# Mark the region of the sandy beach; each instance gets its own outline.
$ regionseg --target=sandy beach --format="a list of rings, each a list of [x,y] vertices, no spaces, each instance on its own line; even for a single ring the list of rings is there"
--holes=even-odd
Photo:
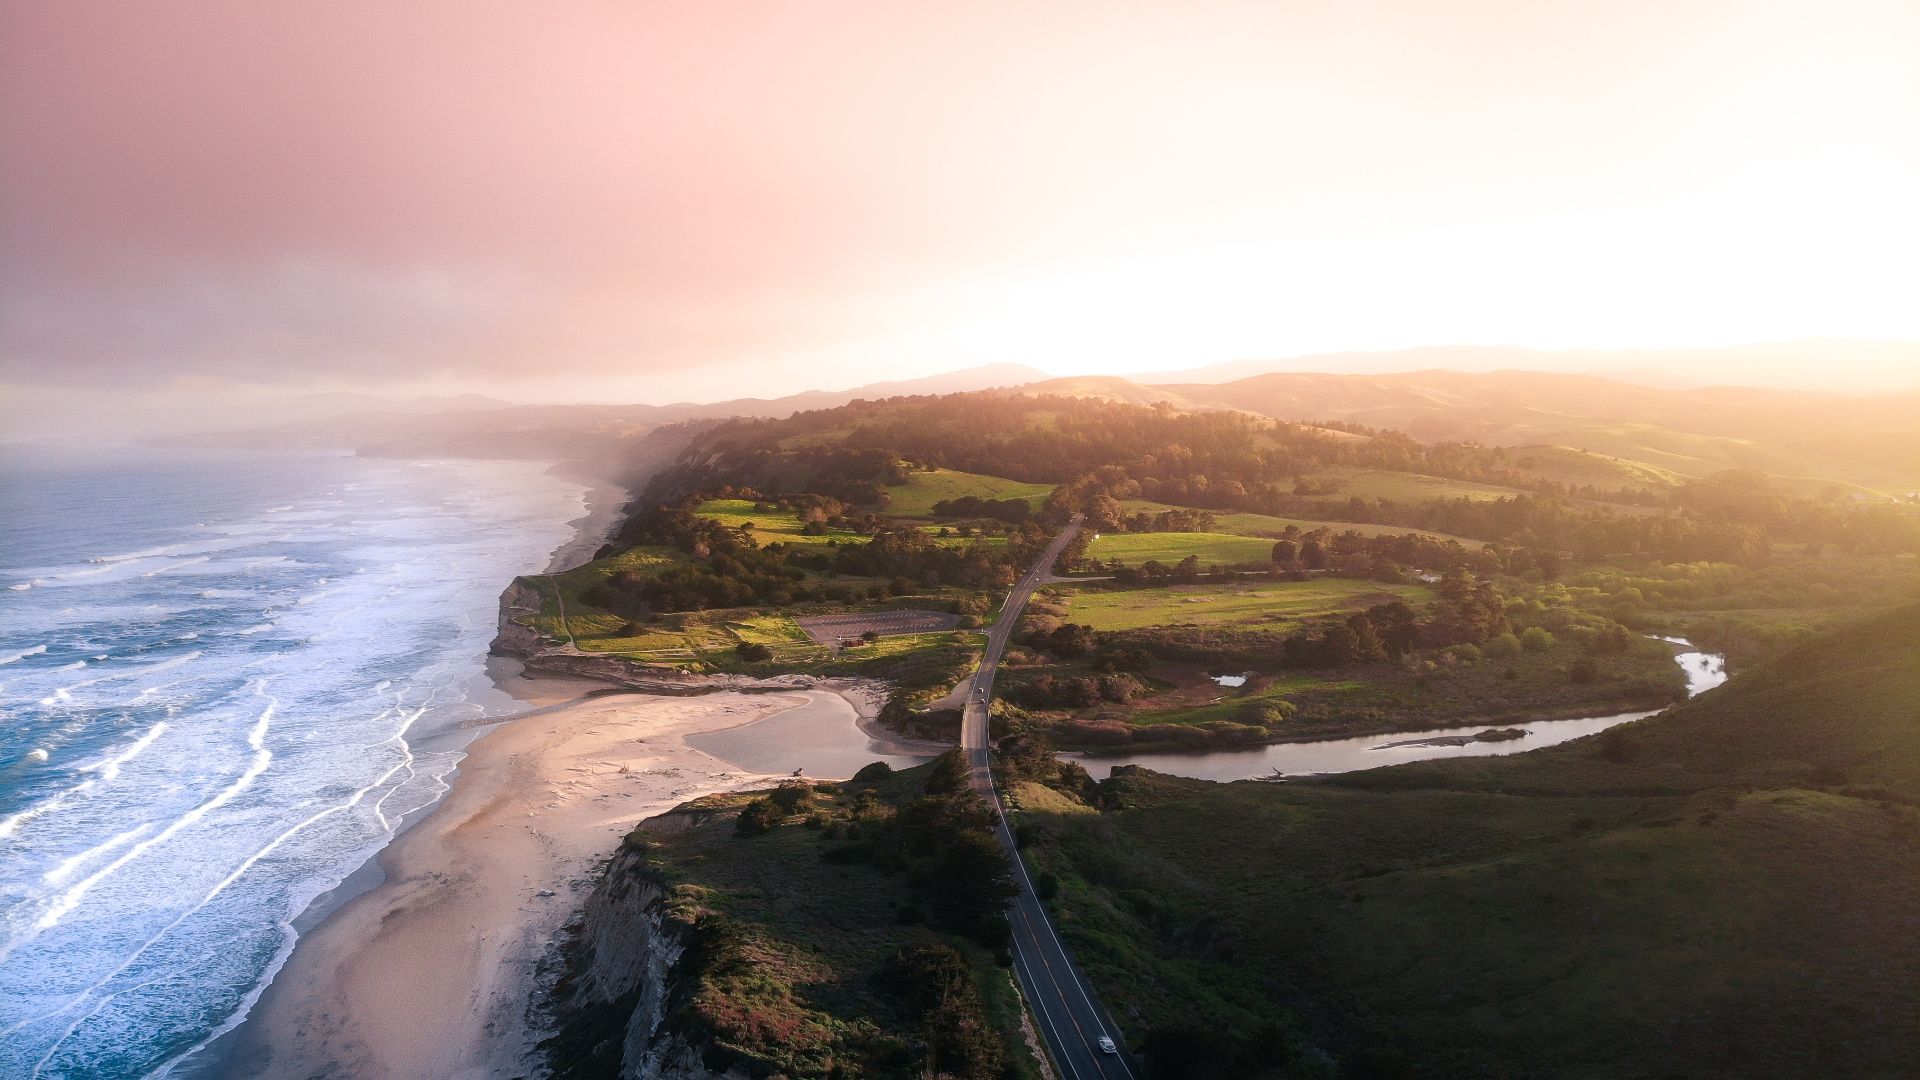
[[[502,685],[537,708],[490,731],[473,743],[450,793],[430,815],[381,853],[386,882],[348,902],[305,937],[260,1001],[227,1065],[231,1074],[279,1077],[506,1077],[520,1075],[539,1034],[529,1030],[526,1013],[539,960],[590,889],[592,873],[636,822],[703,794],[767,782],[683,744],[686,735],[749,723],[806,701],[805,695],[721,693],[691,698],[609,693],[584,698],[598,683],[512,677]]]

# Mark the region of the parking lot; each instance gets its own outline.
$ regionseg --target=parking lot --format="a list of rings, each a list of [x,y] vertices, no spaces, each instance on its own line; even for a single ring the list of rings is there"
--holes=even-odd
[[[944,612],[917,610],[889,610],[872,612],[799,618],[794,621],[817,643],[829,645],[852,639],[858,639],[869,632],[884,636],[952,630],[958,622],[958,616]]]

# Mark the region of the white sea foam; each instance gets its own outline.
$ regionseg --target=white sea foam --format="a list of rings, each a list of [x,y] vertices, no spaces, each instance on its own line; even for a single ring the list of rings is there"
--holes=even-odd
[[[149,578],[164,574],[190,566],[202,564],[209,562],[211,557],[206,555],[202,555],[191,558],[180,560],[141,574],[141,576]]]
[[[0,585],[80,573],[64,591],[12,591],[0,617],[16,619],[0,661],[40,637],[59,659],[5,668],[19,722],[0,736],[12,759],[31,746],[54,750],[52,762],[14,772],[24,786],[0,824],[0,1014],[0,1075],[152,1075],[237,1022],[293,946],[291,925],[305,905],[374,854],[404,819],[438,799],[460,754],[454,744],[423,753],[413,732],[418,724],[449,735],[480,709],[465,697],[480,676],[501,582],[541,561],[577,514],[578,490],[522,464],[453,463],[423,473],[396,462],[354,460],[325,466],[360,481],[344,508],[322,509],[303,497],[269,516],[237,490],[234,515],[197,504],[170,533],[146,522],[119,562],[84,563],[84,550],[44,568],[7,566]],[[95,653],[115,658],[80,676],[54,667]],[[262,685],[278,700],[264,731],[260,722]],[[324,516],[289,539],[291,521]],[[298,560],[274,545],[300,542]],[[276,632],[237,633],[271,621]],[[233,475],[243,485],[257,464]]]
[[[43,644],[33,646],[8,654],[0,655],[0,665],[11,664],[31,656],[43,654],[47,651],[47,647]]]
[[[268,701],[246,739],[253,753],[250,762],[237,778],[210,799],[197,805],[180,816],[151,838],[145,839],[101,869],[54,898],[33,924],[34,932],[44,931],[52,927],[73,910],[93,887],[158,844],[164,842],[226,804],[248,787],[271,763],[273,755],[263,744],[278,702],[265,693],[266,679],[257,680],[255,690]],[[9,942],[0,953],[1,960],[20,942]]]
[[[101,761],[80,766],[80,770],[97,772],[102,781],[111,781],[116,779],[122,766],[137,757],[155,742],[168,728],[166,721],[159,721],[120,752]]]
[[[153,744],[168,727],[166,722],[160,721],[118,753],[99,761],[78,766],[76,771],[96,773],[92,777],[37,802],[0,820],[0,839],[12,836],[25,824],[61,809],[102,783],[116,779],[121,768]]]

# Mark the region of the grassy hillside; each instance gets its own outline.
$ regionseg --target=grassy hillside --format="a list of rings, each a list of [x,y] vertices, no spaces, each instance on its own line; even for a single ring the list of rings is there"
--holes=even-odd
[[[894,773],[881,766],[853,781],[831,785],[793,781],[772,790],[707,796],[644,823],[628,836],[601,884],[599,899],[645,882],[663,893],[662,924],[688,944],[674,977],[681,983],[663,1004],[664,1024],[701,1045],[709,1069],[735,1076],[818,1078],[941,1076],[961,1080],[1025,1080],[1039,1076],[1022,1038],[1019,1000],[1009,970],[996,961],[1006,930],[973,910],[997,909],[995,895],[983,892],[967,906],[936,882],[959,866],[960,852],[1000,852],[983,831],[984,848],[967,842],[987,821],[985,803],[954,783],[963,766],[955,759]],[[622,1046],[635,1001],[631,998],[587,1008],[561,1007],[558,1032],[544,1046],[556,1076],[576,1080],[632,1073],[641,1055]],[[630,929],[590,924],[585,941],[617,946]],[[588,919],[643,919],[646,913],[612,906],[589,910]],[[593,957],[575,944],[567,979],[581,980]],[[1006,869],[1003,861],[976,866],[981,878]]]
[[[1920,774],[1920,607],[1909,607],[1811,643],[1688,704],[1606,735],[1522,756],[1421,763],[1307,783],[1218,785],[1133,771],[1102,784],[1103,814],[1026,812],[1033,860],[1062,881],[1056,905],[1067,935],[1118,1015],[1142,1017],[1129,1036],[1155,1056],[1188,1062],[1165,1076],[1768,1077],[1908,1075],[1920,1034]]]
[[[1019,482],[996,477],[945,469],[912,472],[904,484],[890,486],[885,490],[890,499],[885,512],[891,516],[914,518],[931,517],[935,503],[971,496],[987,500],[1023,499],[1036,511],[1053,489],[1052,485]]]

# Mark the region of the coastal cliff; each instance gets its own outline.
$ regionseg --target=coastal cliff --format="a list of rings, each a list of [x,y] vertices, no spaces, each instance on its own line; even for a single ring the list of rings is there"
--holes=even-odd
[[[524,579],[516,579],[501,595],[497,634],[490,646],[491,654],[521,659],[527,677],[560,676],[591,679],[640,692],[673,695],[701,694],[725,691],[791,691],[817,688],[817,680],[806,675],[778,675],[761,677],[727,674],[695,674],[672,666],[648,664],[612,654],[586,652],[570,644],[550,642],[523,621],[539,613],[543,599],[539,590]]]
[[[692,975],[703,951],[697,888],[674,888],[649,867],[642,833],[694,828],[712,814],[689,803],[643,823],[610,862],[574,924],[561,954],[563,970],[542,1004],[553,1032],[540,1046],[555,1080],[614,1076],[628,1080],[747,1080],[687,1019]]]

